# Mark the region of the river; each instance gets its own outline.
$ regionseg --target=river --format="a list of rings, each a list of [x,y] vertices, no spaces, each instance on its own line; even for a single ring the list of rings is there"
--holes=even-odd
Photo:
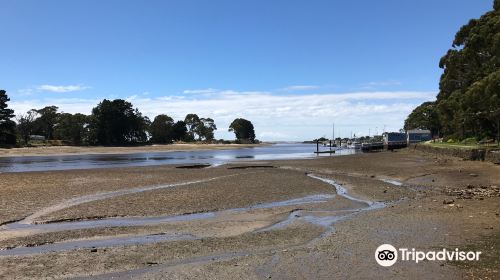
[[[173,164],[203,164],[218,165],[236,161],[269,160],[295,159],[316,157],[317,156],[314,152],[316,148],[315,144],[288,143],[284,144],[276,144],[265,146],[238,149],[216,150],[174,151],[121,154],[88,154],[51,156],[30,156],[8,157],[0,158],[0,173],[58,170],[104,168],[117,167],[143,166]],[[355,153],[354,149],[338,149],[335,154],[322,154],[318,156],[333,156],[346,155]],[[320,150],[328,150],[329,148],[320,146]]]

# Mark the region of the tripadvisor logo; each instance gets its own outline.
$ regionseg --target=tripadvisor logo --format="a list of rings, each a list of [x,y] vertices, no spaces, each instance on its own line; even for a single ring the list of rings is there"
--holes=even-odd
[[[479,257],[482,252],[464,251],[459,251],[459,249],[451,250],[444,249],[437,251],[419,251],[414,248],[410,249],[402,248],[397,249],[393,246],[389,244],[383,244],[378,247],[375,252],[375,259],[379,265],[386,267],[394,265],[398,260],[403,261],[411,261],[417,263],[425,260],[430,261],[478,261]]]
[[[385,267],[391,266],[396,263],[397,259],[397,252],[396,248],[389,244],[383,244],[378,247],[375,252],[375,258],[378,264]]]

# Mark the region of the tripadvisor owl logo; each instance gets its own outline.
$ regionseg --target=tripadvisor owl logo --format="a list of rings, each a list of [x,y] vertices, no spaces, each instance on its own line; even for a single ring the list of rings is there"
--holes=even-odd
[[[401,248],[397,249],[393,246],[389,244],[383,244],[378,247],[375,252],[375,259],[380,266],[389,267],[395,264],[398,260],[398,254],[399,256],[399,261],[411,261],[417,263],[424,261],[478,261],[482,252],[478,251],[477,252],[471,251],[461,251],[457,248],[454,250],[443,249],[438,251],[420,251],[415,249]]]
[[[383,244],[378,247],[375,252],[375,258],[378,264],[382,266],[387,267],[391,266],[395,264],[397,260],[397,252],[396,248],[389,244]]]

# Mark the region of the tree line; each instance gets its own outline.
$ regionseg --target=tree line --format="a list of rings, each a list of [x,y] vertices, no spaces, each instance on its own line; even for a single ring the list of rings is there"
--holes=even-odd
[[[33,109],[15,116],[14,111],[8,107],[9,98],[4,90],[0,90],[0,146],[28,145],[33,137],[38,135],[47,140],[62,140],[65,144],[76,145],[103,145],[108,146],[154,144],[168,144],[176,141],[189,142],[197,142],[214,143],[214,133],[217,128],[213,118],[200,117],[196,114],[187,114],[184,120],[175,121],[172,117],[165,114],[160,114],[151,121],[129,102],[121,99],[109,100],[105,99],[92,109],[91,115],[87,115],[78,113],[74,114],[60,112],[58,106],[49,106],[39,109]],[[254,125],[246,119],[237,118],[231,124],[228,130],[235,133],[236,143],[256,143]]]
[[[439,92],[435,102],[425,102],[413,110],[405,121],[405,129],[423,128],[431,130],[432,134],[436,136],[443,136],[453,139],[462,139],[474,137],[478,140],[498,138],[500,129],[500,0],[495,0],[493,4],[493,10],[486,13],[478,19],[472,19],[456,33],[451,49],[441,58],[438,66],[444,70],[439,83]]]

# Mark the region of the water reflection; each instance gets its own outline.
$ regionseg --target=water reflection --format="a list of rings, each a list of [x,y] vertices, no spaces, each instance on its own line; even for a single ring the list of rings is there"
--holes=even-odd
[[[296,159],[300,158],[317,157],[314,153],[316,146],[315,144],[277,144],[269,146],[226,150],[179,151],[173,152],[157,152],[126,154],[104,154],[52,156],[6,157],[0,159],[0,172],[19,172],[34,171],[57,170],[100,168],[112,167],[143,166],[165,164],[205,164],[218,165],[233,161],[260,160]],[[340,149],[334,154],[322,154],[318,156],[334,156],[351,154],[356,151],[349,149]],[[328,148],[320,147],[323,150]]]

